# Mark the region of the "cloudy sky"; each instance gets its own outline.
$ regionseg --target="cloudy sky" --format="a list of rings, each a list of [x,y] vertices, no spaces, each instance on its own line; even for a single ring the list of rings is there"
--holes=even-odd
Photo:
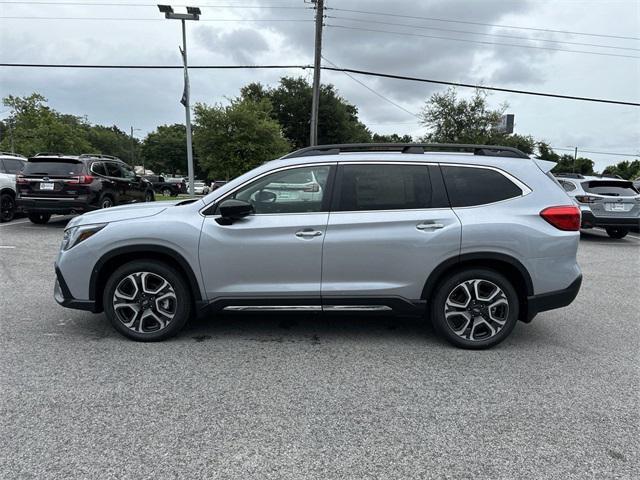
[[[640,102],[640,1],[629,0],[327,0],[323,53],[328,62],[343,67],[473,84]],[[180,22],[164,20],[153,2],[142,0],[74,0],[17,2],[0,0],[0,63],[179,64]],[[36,90],[48,98],[52,107],[64,112],[87,116],[91,122],[118,126],[127,132],[132,125],[140,138],[158,125],[183,121],[183,111],[179,101],[182,91],[182,73],[177,70],[67,70],[0,67],[0,95],[26,95]],[[202,7],[201,21],[187,25],[190,64],[309,64],[313,62],[314,10],[303,0],[195,0],[188,4]],[[516,117],[516,132],[535,136],[561,148],[576,146],[585,150],[640,154],[640,107],[600,104],[493,92],[488,99],[494,107],[507,101]],[[413,113],[418,113],[429,95],[446,87],[371,77],[355,77],[402,108],[384,100],[341,72],[323,72],[323,81],[335,84],[343,96],[358,107],[362,119],[374,132],[422,135],[425,131]],[[300,75],[311,78],[312,70],[192,70],[192,102],[224,102],[237,95],[241,86],[253,81],[274,85],[282,75]],[[624,157],[590,154],[599,169]],[[0,118],[7,115],[5,106]]]

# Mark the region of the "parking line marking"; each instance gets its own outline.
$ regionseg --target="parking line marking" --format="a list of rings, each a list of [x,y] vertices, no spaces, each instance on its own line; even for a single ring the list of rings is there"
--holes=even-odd
[[[14,249],[17,247],[13,246],[6,246],[0,245],[0,249]]]
[[[4,227],[21,224],[26,223],[31,221],[29,220],[23,220],[21,221],[16,221],[10,222],[3,224],[0,225],[0,227]]]

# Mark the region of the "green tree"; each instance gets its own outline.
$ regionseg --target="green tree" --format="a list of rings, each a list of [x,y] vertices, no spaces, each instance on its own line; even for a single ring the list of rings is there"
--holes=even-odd
[[[312,101],[312,86],[303,78],[283,77],[276,88],[268,88],[258,83],[249,84],[241,89],[241,98],[245,100],[260,101],[267,98],[272,104],[271,117],[279,122],[285,136],[291,143],[294,149],[302,148],[309,145],[310,129],[310,116]],[[340,96],[333,85],[323,84],[320,89],[320,99],[318,119],[318,142],[322,144],[345,143],[358,143],[371,141],[371,133],[367,128],[358,118],[358,109]]]
[[[402,136],[398,134],[380,134],[374,133],[372,136],[372,142],[377,143],[412,143],[413,141],[412,137],[406,134]]]
[[[608,166],[603,172],[605,174],[614,175],[618,175],[623,178],[632,180],[640,177],[640,160],[636,160],[630,161],[626,160],[613,165]]]
[[[267,99],[255,100],[238,98],[231,101],[229,106],[197,104],[195,110],[194,144],[199,157],[200,166],[208,173],[209,178],[220,179],[227,179],[235,177],[267,161],[278,157],[290,151],[290,143],[283,137],[280,125],[271,116],[271,104]]]
[[[141,163],[139,157],[140,141],[135,138],[132,140],[130,136],[115,125],[110,127],[99,125],[87,126],[87,139],[92,146],[92,151],[89,153],[99,153],[117,156],[124,161],[132,165]]]
[[[184,125],[180,124],[158,126],[155,131],[148,134],[142,143],[141,148],[141,155],[143,159],[145,168],[153,170],[157,173],[186,174],[187,170],[186,139],[186,129]]]
[[[507,108],[507,104],[502,104],[498,109],[492,110],[488,105],[486,92],[478,89],[470,99],[459,99],[455,89],[451,88],[445,92],[433,94],[426,103],[420,115],[423,124],[429,131],[423,138],[424,142],[443,143],[463,143],[511,146],[519,149],[525,153],[530,154],[534,153],[535,143],[534,137],[500,132],[495,128]]]
[[[88,123],[80,117],[69,115],[63,115],[48,107],[46,98],[39,94],[34,93],[25,97],[6,96],[3,100],[3,105],[11,109],[11,113],[5,122],[10,129],[15,151],[27,155],[32,155],[39,152],[86,153],[93,149],[86,135]],[[9,150],[11,146],[11,138],[7,134],[0,143],[0,150]]]

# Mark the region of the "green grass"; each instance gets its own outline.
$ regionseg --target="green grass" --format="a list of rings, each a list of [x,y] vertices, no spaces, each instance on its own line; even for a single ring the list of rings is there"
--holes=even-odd
[[[192,198],[192,197],[187,194],[181,194],[177,196],[166,196],[162,194],[155,194],[155,201],[171,201],[182,200]],[[194,196],[197,197],[202,197],[200,196]]]

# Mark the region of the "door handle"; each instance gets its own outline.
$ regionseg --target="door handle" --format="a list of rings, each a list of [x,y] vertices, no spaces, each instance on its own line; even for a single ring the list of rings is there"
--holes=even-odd
[[[322,235],[322,232],[317,230],[307,229],[302,230],[298,231],[294,234],[299,238],[309,238],[316,237]]]
[[[423,231],[428,231],[440,229],[444,228],[444,225],[439,223],[434,223],[424,222],[417,225],[416,224],[416,229]]]

